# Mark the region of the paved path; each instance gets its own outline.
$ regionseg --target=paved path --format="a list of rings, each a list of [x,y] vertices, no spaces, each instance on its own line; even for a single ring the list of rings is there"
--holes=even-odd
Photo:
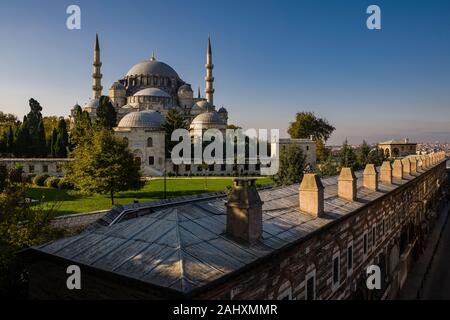
[[[450,220],[446,224],[433,261],[424,285],[421,296],[421,299],[450,299]]]
[[[448,272],[447,276],[447,280],[450,280],[450,271],[444,269],[450,269],[450,221],[446,223],[450,208],[450,203],[441,213],[434,226],[428,239],[427,239],[425,251],[414,264],[412,269],[409,274],[405,284],[399,294],[398,299],[407,300],[413,300],[418,298],[418,294],[420,289],[420,299],[434,299],[429,297],[433,289],[429,289],[431,286],[440,285],[440,275],[435,274],[437,268],[439,267],[445,271],[443,272]],[[439,240],[439,246],[428,274],[426,272],[429,264],[433,257],[435,248],[438,243]],[[421,289],[422,280],[425,276],[427,274],[425,279],[424,288]],[[450,294],[450,281],[446,288]],[[444,230],[441,240],[440,238],[441,230]],[[446,261],[442,258],[447,258],[447,261]]]

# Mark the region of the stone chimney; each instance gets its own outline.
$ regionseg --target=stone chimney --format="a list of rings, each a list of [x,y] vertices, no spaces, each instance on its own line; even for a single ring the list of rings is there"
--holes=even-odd
[[[401,160],[399,159],[398,159],[394,161],[393,166],[393,177],[396,178],[403,179],[403,165]]]
[[[380,181],[385,183],[392,184],[392,167],[390,161],[384,161],[380,169]]]
[[[412,174],[411,173],[411,167],[410,160],[408,158],[404,158],[400,161],[402,161],[403,170],[403,174],[404,176]]]
[[[236,178],[233,182],[233,187],[228,197],[228,200],[226,204],[227,210],[227,217],[226,232],[229,236],[238,241],[252,244],[258,241],[262,234],[262,202],[256,189],[256,179],[248,178]]]
[[[421,155],[421,163],[422,161],[421,169],[424,170],[427,168],[426,157],[425,155]]]
[[[417,173],[418,172],[417,167],[417,158],[414,156],[413,156],[409,158],[410,162],[410,168],[411,174]]]
[[[300,210],[317,217],[324,212],[324,188],[322,184],[320,179],[317,174],[305,174],[300,185],[299,190],[299,204]]]
[[[377,172],[374,164],[367,164],[364,170],[363,175],[363,186],[368,189],[370,190],[377,191],[378,189],[378,174]]]
[[[355,175],[352,169],[350,168],[342,168],[340,174],[338,178],[338,195],[339,197],[350,201],[354,201],[356,200],[357,190],[357,180]]]

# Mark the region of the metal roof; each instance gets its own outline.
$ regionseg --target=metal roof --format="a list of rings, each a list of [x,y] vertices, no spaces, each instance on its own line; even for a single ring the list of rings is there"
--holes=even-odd
[[[254,245],[245,245],[234,241],[225,235],[226,219],[225,196],[189,202],[165,207],[153,208],[148,215],[133,219],[110,226],[95,228],[76,236],[55,241],[33,248],[35,250],[67,259],[71,261],[139,280],[154,285],[166,287],[182,293],[187,293],[233,272],[290,244],[303,238],[312,232],[358,209],[415,178],[415,176],[408,176],[403,180],[394,179],[392,184],[379,184],[379,191],[375,192],[362,187],[362,178],[358,180],[358,198],[354,203],[337,197],[337,177],[326,178],[322,180],[325,190],[325,214],[318,218],[299,211],[298,196],[299,185],[267,189],[259,191],[263,203],[263,232],[262,239]],[[355,177],[360,178],[363,172],[358,171]]]

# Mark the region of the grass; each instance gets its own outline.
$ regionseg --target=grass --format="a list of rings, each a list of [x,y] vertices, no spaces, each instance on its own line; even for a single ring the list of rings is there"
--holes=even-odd
[[[32,187],[29,192],[29,196],[33,199],[40,200],[45,204],[53,204],[57,202],[56,210],[58,215],[64,215],[102,210],[111,208],[111,201],[108,195],[84,195],[72,190],[62,190],[44,187]],[[205,184],[205,178],[201,177],[195,177],[191,178],[167,178],[166,194],[168,198],[176,197],[184,195],[189,195],[207,192],[224,191],[226,187],[232,185],[232,178],[228,178],[222,177],[218,178],[214,177],[209,177]],[[158,200],[164,198],[164,181],[161,177],[147,182],[142,189],[122,192],[115,195],[115,204],[128,204],[136,200],[140,202],[146,202]],[[258,178],[257,184],[267,184],[272,183],[271,179],[267,178]]]

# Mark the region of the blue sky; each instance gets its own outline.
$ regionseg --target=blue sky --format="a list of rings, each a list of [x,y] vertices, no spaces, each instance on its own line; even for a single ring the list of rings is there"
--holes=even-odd
[[[185,81],[204,90],[204,70],[207,35],[212,36],[215,70],[216,106],[226,106],[230,114],[230,122],[244,127],[281,129],[283,134],[297,111],[309,110],[327,119],[338,128],[329,143],[340,144],[347,136],[352,143],[358,143],[365,139],[371,142],[384,139],[409,137],[421,141],[450,140],[450,1],[331,1],[271,1],[267,0],[187,1],[79,1],[1,1],[0,9],[0,110],[23,116],[29,109],[27,102],[30,97],[36,98],[44,106],[44,114],[68,115],[70,107],[77,102],[83,105],[91,96],[92,50],[96,31],[100,36],[105,90],[135,64],[150,57],[155,50],[157,59],[170,64]],[[66,7],[71,4],[80,5],[82,13],[82,29],[70,31],[66,27]],[[372,4],[380,5],[382,15],[382,30],[372,31],[366,28],[366,8]]]

